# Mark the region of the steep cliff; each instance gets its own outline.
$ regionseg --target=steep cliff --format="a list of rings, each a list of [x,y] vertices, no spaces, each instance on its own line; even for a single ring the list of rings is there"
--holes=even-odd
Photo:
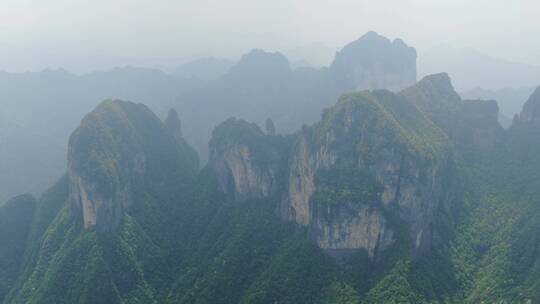
[[[522,110],[519,115],[516,114],[513,120],[512,124],[508,130],[507,138],[506,142],[507,148],[512,153],[514,157],[518,158],[519,162],[528,162],[533,159],[536,160],[540,146],[540,138],[538,134],[540,131],[540,87],[538,87],[527,100],[523,106]]]
[[[172,183],[168,179],[174,176],[178,166],[185,170],[182,174],[186,180],[192,179],[197,169],[196,159],[185,146],[180,134],[172,133],[181,131],[167,129],[159,119],[145,105],[119,101],[105,101],[83,119],[80,127],[71,135],[68,156],[68,174],[70,182],[70,200],[74,216],[79,217],[86,228],[94,227],[101,231],[114,230],[122,221],[125,211],[139,198],[144,194],[148,187],[147,178],[152,177],[154,182]],[[170,129],[175,127],[175,116],[172,112],[168,120]]]
[[[364,249],[372,256],[382,252],[395,242],[405,223],[408,228],[412,252],[417,255],[431,248],[436,228],[435,218],[440,210],[448,210],[457,198],[456,177],[448,173],[454,171],[451,145],[445,134],[423,117],[416,107],[397,95],[387,91],[375,91],[350,94],[341,97],[337,105],[325,112],[321,122],[309,128],[304,128],[300,134],[292,156],[287,192],[281,206],[281,216],[307,227],[320,247],[334,252]]]
[[[165,266],[165,258],[171,249],[171,240],[176,231],[172,228],[176,220],[184,215],[177,210],[191,193],[198,170],[198,164],[193,150],[181,139],[175,115],[171,113],[167,126],[144,105],[115,100],[108,100],[103,102],[82,120],[81,124],[72,135],[69,142],[68,169],[67,179],[40,200],[39,208],[33,217],[31,243],[24,255],[24,267],[6,299],[5,303],[120,303],[131,302],[154,303],[158,295],[154,290],[169,271]]]
[[[522,110],[519,116],[519,123],[528,125],[532,127],[540,127],[540,87],[538,87],[532,94],[529,98],[524,105]]]
[[[398,238],[411,240],[411,251],[414,255],[430,250],[436,234],[436,218],[441,211],[447,212],[459,195],[449,138],[406,99],[387,91],[376,91],[343,95],[335,106],[325,111],[320,122],[297,133],[292,142],[276,142],[274,136],[267,136],[255,125],[231,119],[216,129],[211,145],[211,165],[217,173],[220,187],[237,198],[247,199],[272,197],[280,200],[277,211],[281,218],[307,228],[310,236],[322,248],[333,254],[340,255],[365,249],[372,258],[393,245]],[[402,233],[405,226],[409,233]]]
[[[231,195],[237,200],[254,199],[266,199],[277,196],[282,188],[283,172],[286,166],[288,139],[274,134],[264,134],[256,124],[231,118],[215,128],[212,139],[209,144],[210,154],[209,165],[216,174],[219,186],[222,191]]]
[[[118,101],[106,101],[84,119],[70,141],[69,174],[36,202],[29,196],[20,196],[0,208],[0,300],[4,303],[210,303],[478,303],[483,302],[536,303],[540,278],[540,203],[540,149],[534,96],[509,130],[502,130],[497,122],[497,104],[492,101],[471,101],[456,99],[449,78],[439,75],[422,80],[418,85],[398,95],[385,90],[365,91],[343,95],[336,105],[324,111],[320,121],[288,136],[277,135],[270,120],[264,133],[257,125],[231,118],[215,128],[210,145],[211,155],[209,165],[199,172],[196,155],[183,139],[177,112],[171,111],[163,123],[142,105]]]

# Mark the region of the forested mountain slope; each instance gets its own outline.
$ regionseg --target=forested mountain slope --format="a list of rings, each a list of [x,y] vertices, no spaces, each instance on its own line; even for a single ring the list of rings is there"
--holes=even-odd
[[[540,212],[538,194],[540,88],[531,96],[509,130],[502,129],[497,121],[498,108],[494,101],[463,100],[455,93],[447,74],[432,75],[398,94],[383,90],[357,92],[343,95],[334,106],[324,111],[320,121],[289,135],[276,135],[271,120],[264,132],[255,124],[232,118],[216,127],[209,143],[209,163],[200,170],[197,154],[184,141],[177,114],[172,110],[164,123],[144,105],[115,100],[105,101],[84,118],[69,140],[67,175],[37,201],[30,196],[19,196],[0,208],[0,229],[9,233],[0,233],[0,264],[11,266],[2,269],[0,291],[4,303],[480,303],[534,303],[539,300],[539,238]]]

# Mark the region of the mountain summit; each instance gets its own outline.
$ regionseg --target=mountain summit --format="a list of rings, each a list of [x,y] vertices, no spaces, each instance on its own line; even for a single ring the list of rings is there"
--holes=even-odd
[[[119,226],[126,211],[145,195],[148,177],[168,183],[176,182],[168,179],[175,174],[175,167],[180,166],[185,169],[184,176],[186,180],[191,179],[197,169],[197,164],[187,163],[193,159],[187,155],[180,155],[180,151],[184,152],[184,144],[179,133],[180,123],[175,112],[171,110],[167,126],[176,128],[176,133],[168,132],[164,124],[145,105],[115,100],[110,100],[102,103],[82,120],[81,124],[71,136],[68,155],[68,172],[70,183],[70,198],[74,214],[82,220],[85,228],[94,227],[101,231],[110,231]]]
[[[396,39],[391,41],[387,38],[380,35],[372,31],[367,33],[355,41],[351,42],[338,52],[330,68],[331,72],[345,90],[386,89],[393,91],[399,91],[409,86],[413,85],[416,81],[416,50],[408,46],[400,39]]]
[[[187,92],[179,97],[177,106],[185,124],[184,133],[186,137],[197,149],[201,154],[201,158],[206,159],[207,143],[215,126],[233,116],[263,125],[266,119],[270,118],[275,122],[279,132],[294,132],[304,124],[315,123],[320,117],[321,110],[329,106],[344,93],[357,90],[387,89],[396,92],[414,84],[416,80],[416,51],[399,39],[392,41],[374,32],[370,32],[350,43],[337,53],[331,66],[320,68],[300,68],[292,69],[286,57],[277,52],[271,52],[255,49],[243,55],[239,62],[231,68],[226,74],[203,87]]]

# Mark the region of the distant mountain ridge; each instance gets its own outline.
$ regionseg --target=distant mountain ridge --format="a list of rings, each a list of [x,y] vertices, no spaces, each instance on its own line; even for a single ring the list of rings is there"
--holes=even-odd
[[[2,103],[2,115],[14,122],[0,130],[0,140],[4,140],[6,148],[0,151],[0,202],[18,193],[28,191],[39,193],[52,183],[64,170],[65,145],[71,129],[75,127],[84,114],[104,99],[125,99],[144,103],[163,117],[171,106],[177,108],[180,117],[184,122],[184,136],[200,151],[203,162],[207,159],[207,145],[213,127],[230,116],[236,116],[262,124],[269,116],[275,122],[278,132],[295,130],[304,123],[312,123],[318,119],[322,108],[329,106],[341,93],[357,89],[359,85],[380,88],[389,87],[401,82],[399,74],[394,73],[399,63],[395,57],[390,64],[383,64],[384,58],[380,57],[374,58],[377,67],[360,64],[354,67],[356,75],[352,78],[350,71],[332,71],[328,68],[317,69],[308,67],[292,69],[286,57],[281,54],[257,50],[245,54],[237,64],[214,58],[204,58],[181,66],[173,75],[154,69],[128,67],[77,75],[61,70],[47,70],[37,73],[25,73],[19,74],[0,72],[0,99]],[[383,42],[381,50],[394,47],[385,38],[375,33],[370,33],[354,45],[370,44],[374,41]],[[359,51],[346,51],[339,57],[348,62],[355,63],[364,51],[361,46]],[[381,82],[388,71],[389,83]],[[360,80],[355,78],[363,72],[367,75]],[[400,48],[409,53],[407,49],[398,47],[393,54],[399,54]],[[19,172],[16,177],[5,172]],[[410,66],[412,76],[415,66]],[[412,81],[408,75],[405,83]],[[414,58],[409,58],[409,66]],[[378,78],[373,83],[370,78]]]
[[[420,76],[443,72],[448,73],[454,80],[454,84],[457,90],[461,92],[471,90],[475,88],[481,88],[491,90],[497,90],[507,88],[516,88],[538,86],[540,83],[540,67],[527,64],[513,62],[492,57],[472,49],[458,49],[450,47],[441,46],[420,53],[418,64],[418,69]]]
[[[173,70],[172,73],[174,75],[185,78],[193,78],[198,79],[204,81],[209,81],[214,80],[227,73],[227,71],[235,64],[230,60],[212,57],[205,57],[188,62],[181,65]]]
[[[374,32],[368,32],[357,40],[349,44],[336,54],[334,61],[329,67],[319,68],[308,67],[292,69],[286,57],[280,53],[273,53],[255,49],[244,55],[225,75],[206,85],[186,92],[178,97],[177,109],[186,126],[185,131],[186,138],[201,152],[202,159],[206,159],[207,144],[213,127],[230,116],[234,116],[261,124],[269,117],[274,121],[278,132],[290,132],[307,123],[313,123],[319,118],[320,110],[331,105],[331,101],[346,92],[365,89],[387,89],[398,91],[416,82],[416,51],[398,39],[392,41]]]
[[[391,91],[397,92],[412,85],[416,82],[416,50],[408,46],[400,39],[396,39],[392,41],[372,31],[365,34],[357,40],[350,43],[337,53],[335,58],[330,67],[330,72],[337,80],[344,90],[387,89]]]
[[[515,114],[518,114],[521,110],[525,102],[535,89],[535,87],[524,87],[522,88],[506,88],[495,90],[490,90],[479,88],[477,88],[464,92],[459,93],[465,98],[470,99],[489,99],[496,100],[501,111],[500,116],[501,124],[505,127],[509,127]]]

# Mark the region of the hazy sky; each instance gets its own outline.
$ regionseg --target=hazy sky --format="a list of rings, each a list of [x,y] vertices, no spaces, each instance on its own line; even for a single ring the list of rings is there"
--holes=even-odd
[[[149,62],[154,58],[162,64],[167,57],[173,62],[179,58],[206,55],[236,56],[254,47],[272,50],[285,50],[313,42],[322,42],[331,47],[339,47],[372,29],[390,38],[400,37],[420,50],[443,44],[459,47],[469,47],[494,56],[510,60],[540,65],[540,1],[536,0],[324,0],[213,0],[0,0],[0,70],[37,69],[62,66],[82,70],[111,65],[143,62],[143,58]]]

